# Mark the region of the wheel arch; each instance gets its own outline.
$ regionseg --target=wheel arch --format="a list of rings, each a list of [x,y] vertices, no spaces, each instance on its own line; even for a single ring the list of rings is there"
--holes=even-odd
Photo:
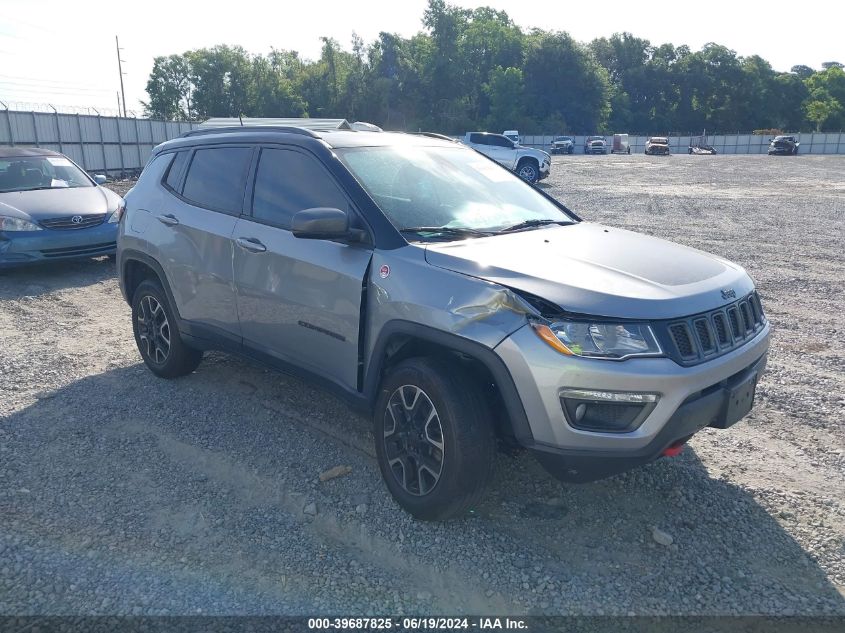
[[[175,313],[177,318],[181,320],[179,311],[164,270],[156,260],[148,255],[139,251],[123,251],[119,264],[120,268],[120,282],[126,302],[130,304],[136,289],[144,280],[149,279],[159,282],[165,293],[172,309]]]
[[[416,323],[399,320],[393,320],[384,325],[375,342],[366,371],[364,383],[364,393],[371,406],[375,406],[384,375],[394,366],[405,359],[415,357],[444,357],[463,365],[482,389],[488,390],[489,397],[500,400],[502,406],[491,407],[500,414],[495,417],[496,433],[504,439],[526,446],[533,444],[533,435],[523,406],[514,382],[503,360],[490,348],[473,340]]]

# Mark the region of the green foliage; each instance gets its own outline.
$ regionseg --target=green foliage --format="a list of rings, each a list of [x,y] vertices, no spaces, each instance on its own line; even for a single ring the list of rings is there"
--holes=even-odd
[[[223,45],[156,58],[147,85],[146,114],[166,119],[199,120],[214,116],[290,117],[309,116],[371,121],[388,129],[428,129],[457,135],[471,129],[519,129],[525,133],[681,133],[705,129],[711,133],[761,129],[805,130],[845,128],[845,73],[839,62],[826,62],[820,71],[798,64],[787,73],[778,73],[760,56],[741,57],[726,47],[711,42],[698,51],[670,44],[655,45],[629,33],[618,33],[581,45],[564,32],[522,31],[505,12],[486,7],[466,9],[450,5],[444,0],[429,0],[422,19],[423,31],[408,39],[383,31],[375,42],[366,44],[353,32],[350,51],[331,38],[323,38],[319,60],[302,60],[296,51],[273,49],[266,55],[251,55],[240,47]]]

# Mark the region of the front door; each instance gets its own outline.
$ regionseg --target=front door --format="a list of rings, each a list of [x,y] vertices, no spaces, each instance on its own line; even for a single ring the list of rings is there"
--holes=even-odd
[[[289,229],[292,216],[298,211],[316,207],[340,208],[355,216],[351,204],[323,165],[315,157],[298,148],[262,148],[256,170],[250,216],[239,219],[234,230],[234,267],[238,312],[245,345],[303,368],[351,389],[357,388],[359,325],[363,282],[372,254],[370,248],[336,241],[295,238]]]

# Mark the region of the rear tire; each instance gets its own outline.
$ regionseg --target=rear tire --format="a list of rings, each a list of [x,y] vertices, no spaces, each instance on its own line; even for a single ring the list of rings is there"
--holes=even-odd
[[[384,481],[392,496],[401,507],[420,520],[444,520],[464,514],[479,502],[491,477],[494,460],[495,440],[489,408],[479,388],[466,373],[439,359],[418,357],[404,360],[391,370],[382,383],[374,414],[374,432],[377,456]]]
[[[165,292],[157,281],[147,279],[140,283],[133,296],[132,303],[132,313],[133,331],[138,349],[147,367],[157,376],[170,379],[186,375],[194,371],[202,360],[203,352],[193,348],[184,343],[180,334],[174,312],[170,305]]]

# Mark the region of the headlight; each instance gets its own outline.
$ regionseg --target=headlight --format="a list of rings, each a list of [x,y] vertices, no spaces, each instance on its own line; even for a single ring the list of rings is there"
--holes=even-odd
[[[549,324],[532,323],[532,327],[539,338],[558,351],[566,355],[619,360],[634,356],[657,356],[663,353],[650,326],[646,324],[612,323],[599,323],[568,321],[562,321]]]
[[[125,210],[126,205],[124,200],[121,199],[116,210],[112,214],[107,223],[115,223],[119,222]]]
[[[15,217],[0,216],[0,231],[12,232],[17,231],[35,231],[42,230],[42,227],[30,221]]]

